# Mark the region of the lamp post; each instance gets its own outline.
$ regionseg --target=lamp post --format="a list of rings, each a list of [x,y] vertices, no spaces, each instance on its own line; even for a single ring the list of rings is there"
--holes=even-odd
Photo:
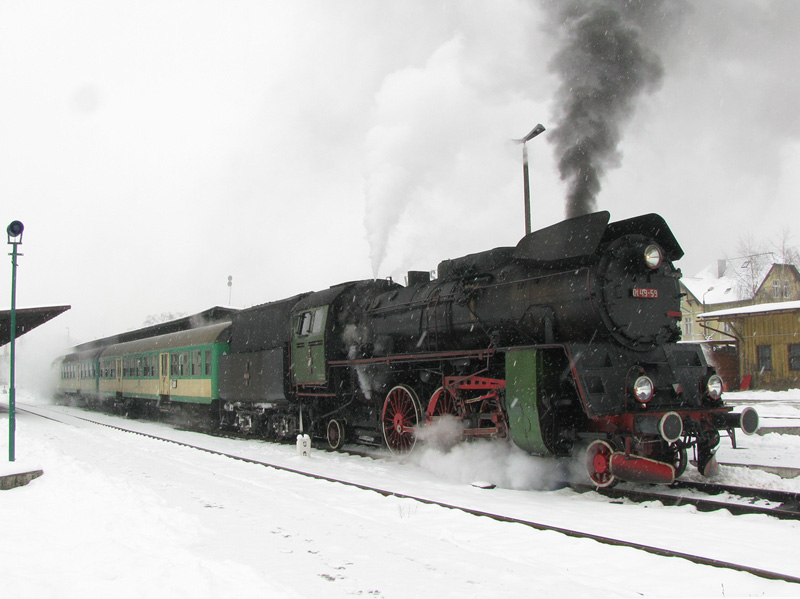
[[[15,461],[15,348],[16,326],[16,276],[17,262],[18,246],[22,244],[23,224],[19,221],[14,221],[7,226],[8,243],[12,246],[12,276],[11,299],[10,330],[10,345],[9,410],[9,462]]]
[[[526,136],[520,139],[512,140],[516,143],[521,143],[523,147],[523,167],[524,189],[525,217],[525,231],[526,235],[530,234],[531,230],[530,199],[529,179],[528,160],[527,148],[526,143],[532,139],[545,131],[545,127],[541,124],[537,124]]]

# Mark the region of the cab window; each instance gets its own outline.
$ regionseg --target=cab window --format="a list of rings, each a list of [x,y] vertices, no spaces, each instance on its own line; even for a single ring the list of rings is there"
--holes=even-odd
[[[306,312],[300,316],[299,321],[298,327],[297,331],[298,335],[303,336],[310,334],[312,325],[313,316],[313,312]]]
[[[298,323],[296,331],[298,336],[303,336],[314,335],[322,333],[325,321],[325,307],[320,307],[302,314],[298,318]]]
[[[320,307],[315,310],[312,317],[311,334],[319,334],[322,330],[324,322],[324,308]]]

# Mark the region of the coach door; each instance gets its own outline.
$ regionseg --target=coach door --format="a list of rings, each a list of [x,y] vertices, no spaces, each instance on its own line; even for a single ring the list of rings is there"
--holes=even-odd
[[[115,370],[116,388],[116,392],[121,393],[123,390],[123,365],[124,363],[123,358],[116,358],[115,361],[116,366]]]
[[[162,395],[168,395],[170,386],[169,371],[170,362],[169,359],[170,353],[161,353],[159,357],[159,393]]]

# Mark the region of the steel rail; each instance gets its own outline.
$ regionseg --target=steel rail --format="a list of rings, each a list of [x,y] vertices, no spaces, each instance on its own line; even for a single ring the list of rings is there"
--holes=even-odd
[[[782,519],[800,520],[800,494],[773,490],[724,486],[707,483],[694,483],[678,481],[665,489],[679,489],[694,490],[711,495],[727,493],[737,496],[780,503],[776,506],[763,506],[746,503],[737,503],[706,498],[667,493],[662,491],[620,487],[598,488],[592,485],[570,484],[569,486],[580,493],[594,491],[604,496],[614,499],[624,498],[638,503],[652,501],[659,501],[665,505],[674,506],[691,505],[704,512],[724,509],[735,515],[750,515],[757,514],[770,516]]]

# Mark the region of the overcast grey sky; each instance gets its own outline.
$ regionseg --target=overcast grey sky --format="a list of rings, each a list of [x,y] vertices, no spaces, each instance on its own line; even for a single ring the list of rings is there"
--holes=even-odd
[[[18,306],[71,304],[74,309],[45,326],[48,335],[76,343],[140,326],[149,313],[193,312],[228,303],[227,276],[233,275],[232,305],[245,307],[354,279],[391,276],[400,281],[407,269],[434,269],[440,260],[517,242],[524,232],[520,147],[511,143],[541,121],[549,131],[529,144],[534,229],[564,218],[566,185],[560,180],[552,134],[560,124],[559,73],[549,68],[564,36],[555,14],[536,1],[394,0],[215,1],[0,0],[0,212],[4,222],[21,219],[26,227],[19,272]],[[800,46],[797,40],[800,4],[791,0],[663,2],[661,23],[643,30],[642,42],[658,56],[664,71],[658,84],[637,98],[621,129],[618,168],[607,169],[596,203],[616,220],[652,211],[666,217],[687,254],[679,264],[688,276],[735,249],[741,235],[767,237],[788,226],[800,245],[797,192],[800,187]],[[0,295],[10,298],[10,258],[0,274]]]

